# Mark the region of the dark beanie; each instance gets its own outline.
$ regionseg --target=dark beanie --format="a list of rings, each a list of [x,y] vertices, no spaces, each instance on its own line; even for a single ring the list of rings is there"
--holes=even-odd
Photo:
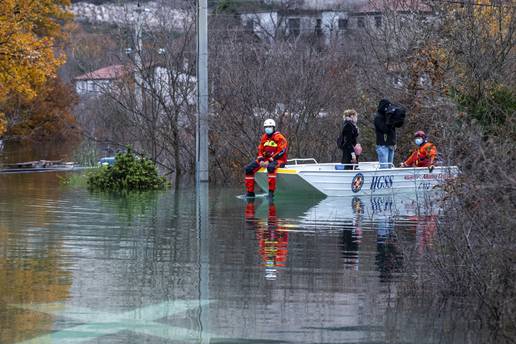
[[[387,99],[381,99],[378,106],[377,111],[377,112],[381,114],[385,114],[388,107],[391,104],[389,100]]]

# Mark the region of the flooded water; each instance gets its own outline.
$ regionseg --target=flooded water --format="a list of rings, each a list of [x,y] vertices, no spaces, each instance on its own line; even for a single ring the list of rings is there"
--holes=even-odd
[[[438,210],[434,207],[423,206],[424,200],[391,197],[316,199],[258,199],[250,204],[236,197],[244,188],[205,187],[198,190],[191,188],[154,193],[108,195],[60,185],[57,173],[0,176],[0,343],[366,343],[386,343],[385,312],[393,300],[404,263],[400,243],[422,250],[431,238]]]

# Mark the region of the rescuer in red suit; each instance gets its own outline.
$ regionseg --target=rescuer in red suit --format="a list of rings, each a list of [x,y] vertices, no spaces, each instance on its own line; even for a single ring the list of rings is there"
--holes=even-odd
[[[276,122],[272,119],[268,119],[264,121],[264,129],[265,133],[262,136],[258,148],[258,152],[256,160],[245,166],[245,175],[246,197],[250,198],[255,197],[254,188],[255,184],[254,175],[262,167],[267,168],[268,178],[269,197],[273,198],[276,187],[276,168],[285,166],[287,159],[288,142],[285,137],[278,131],[276,131]]]

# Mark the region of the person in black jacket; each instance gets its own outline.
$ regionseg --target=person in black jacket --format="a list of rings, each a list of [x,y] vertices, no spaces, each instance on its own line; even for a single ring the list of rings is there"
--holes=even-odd
[[[389,168],[393,165],[394,154],[396,143],[396,132],[395,127],[387,124],[387,110],[391,104],[389,100],[383,98],[379,103],[376,115],[375,114],[374,123],[376,135],[376,149],[378,160],[380,163],[380,168]]]
[[[344,124],[340,135],[338,139],[338,147],[343,151],[342,160],[341,159],[342,164],[345,164],[344,169],[351,170],[355,168],[350,164],[358,164],[358,157],[355,153],[355,145],[357,145],[357,138],[359,134],[358,128],[356,126],[358,114],[355,110],[350,109],[345,111],[343,115],[344,120]]]

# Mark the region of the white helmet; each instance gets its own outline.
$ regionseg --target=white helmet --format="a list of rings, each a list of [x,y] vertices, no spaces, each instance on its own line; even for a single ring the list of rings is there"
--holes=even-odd
[[[274,120],[272,119],[266,119],[263,126],[266,127],[276,127],[276,124]]]

